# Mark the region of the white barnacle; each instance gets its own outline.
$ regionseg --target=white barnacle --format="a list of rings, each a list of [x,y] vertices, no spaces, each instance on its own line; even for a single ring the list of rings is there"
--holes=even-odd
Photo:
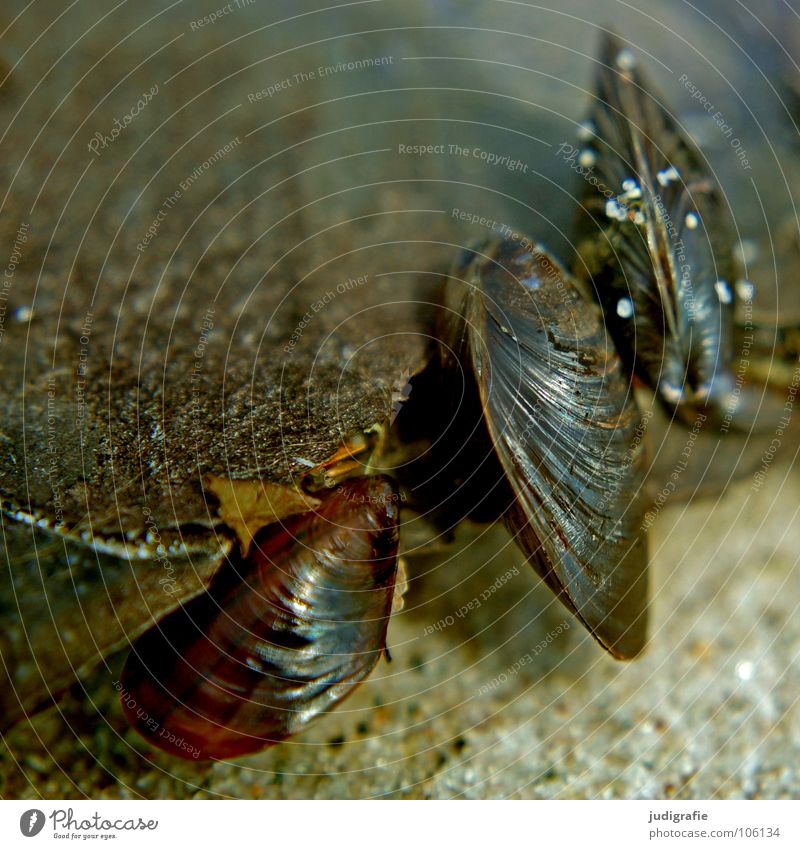
[[[697,229],[700,223],[699,217],[695,212],[690,212],[685,215],[684,222],[686,227],[691,230]]]
[[[585,149],[580,154],[578,160],[579,165],[584,168],[591,168],[596,164],[597,158],[595,152],[590,149]]]
[[[683,388],[672,383],[668,382],[661,383],[659,388],[662,395],[668,402],[676,405],[680,403],[683,397]]]
[[[663,187],[668,186],[670,182],[675,181],[680,179],[680,175],[677,169],[673,166],[669,166],[668,168],[660,170],[657,174],[657,182]]]
[[[715,290],[720,302],[727,305],[732,303],[733,299],[732,293],[729,284],[724,280],[721,279],[716,281],[715,286]]]
[[[614,220],[623,221],[626,219],[626,212],[615,199],[607,199],[605,207],[605,212],[606,216]]]
[[[633,53],[630,49],[624,48],[617,53],[615,60],[616,64],[621,70],[628,71],[634,68],[636,64],[636,59]]]
[[[734,255],[736,260],[740,265],[745,266],[754,262],[757,258],[759,253],[757,244],[753,240],[747,239],[743,239],[738,242],[734,249]]]
[[[591,121],[584,121],[578,125],[577,137],[580,142],[589,142],[596,136],[596,129],[594,125]]]
[[[617,315],[621,318],[628,319],[632,317],[634,313],[634,307],[631,298],[627,297],[623,297],[618,300],[616,308]]]
[[[742,279],[737,281],[735,285],[737,294],[742,301],[749,303],[753,301],[755,294],[755,287],[753,283],[747,280]]]
[[[621,197],[626,200],[636,200],[641,199],[642,195],[641,189],[637,181],[632,178],[628,178],[623,181],[622,186],[624,193]]]

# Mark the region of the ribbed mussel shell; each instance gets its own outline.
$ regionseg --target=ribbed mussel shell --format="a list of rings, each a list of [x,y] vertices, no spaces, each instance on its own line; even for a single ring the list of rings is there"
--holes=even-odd
[[[583,200],[592,220],[584,220],[575,273],[592,284],[604,309],[607,325],[627,365],[653,388],[669,408],[698,407],[724,401],[730,388],[734,305],[733,235],[719,189],[703,159],[637,66],[635,54],[616,38],[605,37],[598,63],[596,101],[583,132],[588,136],[582,156],[590,169]]]
[[[645,644],[647,612],[647,543],[642,527],[645,462],[642,421],[631,391],[630,380],[606,331],[599,309],[556,262],[538,247],[507,241],[480,249],[449,277],[444,301],[451,314],[461,315],[461,326],[446,343],[461,354],[461,364],[475,375],[488,432],[513,493],[505,518],[517,541],[545,581],[608,651],[620,659],[636,655]]]
[[[222,570],[207,593],[167,617],[134,644],[123,674],[121,698],[128,720],[152,744],[183,758],[223,759],[255,752],[301,731],[316,717],[338,704],[372,671],[384,650],[397,570],[399,496],[393,482],[381,476],[345,482],[324,496],[320,508],[269,527],[256,536],[249,557]]]

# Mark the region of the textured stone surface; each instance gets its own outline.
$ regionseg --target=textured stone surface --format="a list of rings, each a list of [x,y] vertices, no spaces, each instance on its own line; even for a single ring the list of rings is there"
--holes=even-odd
[[[722,499],[666,507],[654,529],[654,615],[650,645],[642,659],[623,665],[608,658],[550,598],[498,528],[486,534],[465,528],[452,561],[430,556],[414,558],[406,609],[393,620],[389,634],[393,662],[384,662],[348,703],[295,741],[236,763],[196,766],[151,753],[125,724],[108,682],[117,674],[121,658],[73,689],[61,704],[8,735],[2,770],[4,797],[37,796],[316,798],[400,797],[405,798],[671,798],[794,798],[800,789],[800,692],[797,529],[800,486],[796,470],[776,465],[758,494],[742,481]],[[488,591],[492,594],[475,610],[459,618],[457,610]],[[516,675],[506,671],[529,654]]]
[[[747,16],[734,19],[723,0],[707,0],[691,15],[681,2],[593,3],[590,22],[585,0],[546,4],[413,2],[398,0],[309,14],[319,3],[260,2],[201,29],[190,25],[220,3],[181,4],[147,24],[163,3],[51,5],[14,18],[27,4],[14,0],[0,9],[0,74],[15,66],[1,91],[2,258],[11,257],[20,222],[31,224],[5,304],[0,349],[2,492],[54,510],[48,452],[64,476],[67,507],[77,516],[87,496],[114,509],[95,517],[104,530],[140,526],[145,495],[156,493],[166,526],[194,520],[207,509],[197,483],[201,470],[290,474],[296,454],[321,459],[347,431],[388,413],[396,374],[423,361],[427,340],[415,309],[385,309],[386,300],[429,300],[430,272],[489,229],[454,219],[454,207],[529,233],[566,257],[579,178],[556,152],[584,114],[597,38],[595,21],[607,21],[628,38],[717,170],[740,232],[759,240],[762,252],[754,272],[763,314],[787,317],[798,289],[776,286],[768,245],[780,233],[799,163],[785,110],[736,44],[743,43],[780,89],[780,53]],[[753,477],[771,435],[704,449],[705,479],[726,480],[728,469],[748,470],[722,497],[665,505],[653,526],[653,624],[648,652],[625,666],[606,657],[540,585],[501,529],[463,528],[450,550],[411,557],[407,608],[391,622],[391,657],[341,710],[289,744],[233,764],[185,765],[152,752],[125,726],[113,686],[125,657],[113,654],[72,686],[58,704],[5,734],[0,756],[2,797],[557,797],[794,797],[800,793],[800,639],[798,550],[800,485],[790,438],[762,481]],[[288,397],[275,379],[283,365],[274,353],[288,343],[309,305],[334,283],[367,273],[378,283],[368,291],[379,317],[355,313],[349,293],[327,305],[298,341],[298,361],[337,384],[343,421],[315,394],[306,409],[304,374],[291,375]],[[93,311],[88,371],[97,422],[84,457],[78,456],[74,386],[87,312]],[[399,156],[397,144],[453,143],[525,161],[526,172],[490,165],[478,156]],[[375,55],[394,60],[365,72],[336,71],[251,101],[248,96],[295,74]],[[155,82],[160,93],[98,157],[86,150],[94,132],[107,133]],[[714,105],[748,150],[753,170],[745,172],[729,138],[698,104],[681,73]],[[193,395],[191,375],[208,305],[217,299],[216,333],[203,358],[201,393]],[[10,544],[2,565],[11,588],[42,549]],[[109,615],[105,606],[75,605],[76,633],[98,634]],[[52,368],[61,427],[55,452],[50,451],[46,396]],[[136,249],[169,197],[196,173],[143,252]],[[237,136],[243,141],[207,168],[201,165]],[[100,566],[85,553],[71,563],[78,572]],[[11,589],[0,613],[12,619],[18,609]],[[25,598],[31,616],[48,619],[44,605]],[[121,490],[113,468],[143,485]],[[276,410],[286,406],[293,427],[283,430]],[[90,574],[85,584],[103,592],[102,575]],[[143,625],[127,606],[130,636]],[[54,571],[68,594],[72,576]],[[411,329],[400,344],[389,333]],[[759,4],[774,24],[772,4]]]

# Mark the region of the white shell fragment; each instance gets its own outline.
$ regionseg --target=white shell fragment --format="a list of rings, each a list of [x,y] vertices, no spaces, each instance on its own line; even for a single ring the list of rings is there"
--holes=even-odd
[[[622,70],[628,71],[634,68],[636,64],[636,58],[632,51],[626,48],[627,49],[620,50],[617,55],[615,61],[617,66]]]
[[[625,319],[631,318],[634,313],[633,301],[627,297],[622,297],[617,304],[616,311],[619,317]]]
[[[753,301],[755,294],[755,287],[753,283],[748,280],[741,279],[737,281],[735,285],[738,297],[744,302],[749,303]]]
[[[667,168],[662,170],[657,173],[657,182],[663,187],[668,186],[670,182],[680,180],[680,175],[678,171],[673,165]]]
[[[728,305],[732,303],[733,297],[729,284],[724,280],[717,280],[715,284],[715,290],[721,303]]]
[[[685,217],[684,222],[686,227],[691,230],[697,229],[700,223],[699,216],[693,212],[689,212]]]

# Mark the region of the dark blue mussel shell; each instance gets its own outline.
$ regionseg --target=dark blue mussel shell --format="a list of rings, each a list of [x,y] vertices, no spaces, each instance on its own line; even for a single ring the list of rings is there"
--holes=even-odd
[[[452,315],[461,316],[446,346],[474,374],[490,440],[510,487],[512,497],[504,518],[512,533],[546,583],[610,653],[619,658],[633,657],[643,649],[646,635],[648,593],[646,533],[643,529],[645,457],[641,416],[634,400],[628,374],[606,331],[600,310],[557,263],[538,247],[505,241],[475,252],[449,277],[445,304]]]
[[[587,166],[583,216],[575,272],[577,277],[591,286],[602,304],[608,327],[627,366],[656,391],[666,407],[689,415],[696,408],[718,409],[728,402],[732,381],[730,369],[735,301],[732,231],[721,193],[702,157],[639,69],[634,53],[613,36],[605,37],[599,56],[595,104],[583,129],[585,148],[580,160]]]

